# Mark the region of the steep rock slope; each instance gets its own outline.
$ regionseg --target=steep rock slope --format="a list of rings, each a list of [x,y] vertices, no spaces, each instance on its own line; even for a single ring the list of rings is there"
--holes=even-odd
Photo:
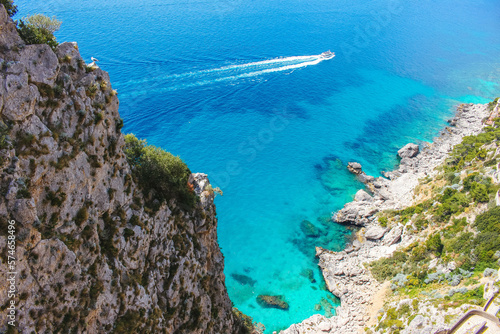
[[[144,195],[134,178],[123,151],[124,139],[120,131],[122,124],[118,111],[118,99],[111,86],[108,74],[100,69],[87,67],[74,43],[62,43],[54,52],[48,45],[25,45],[18,35],[13,22],[0,4],[0,192],[0,249],[1,253],[0,276],[7,277],[7,221],[15,219],[18,294],[16,298],[18,329],[24,333],[71,333],[234,333],[239,331],[239,321],[235,319],[224,283],[223,260],[217,241],[217,221],[213,202],[214,194],[205,174],[192,174],[190,179],[198,198],[194,207],[187,209],[175,200],[160,205]],[[6,330],[7,285],[0,284],[0,330]]]

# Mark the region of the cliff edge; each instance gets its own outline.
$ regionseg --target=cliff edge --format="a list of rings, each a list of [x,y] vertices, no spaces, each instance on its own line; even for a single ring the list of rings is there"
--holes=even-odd
[[[54,51],[47,45],[26,45],[19,36],[14,23],[0,4],[0,188],[2,195],[0,199],[0,275],[6,278],[8,272],[16,271],[16,328],[23,333],[66,332],[81,333],[239,333],[240,322],[234,315],[224,282],[223,259],[217,240],[217,220],[213,201],[214,193],[205,174],[192,174],[189,179],[191,190],[196,193],[196,203],[188,208],[175,198],[168,201],[158,202],[145,195],[124,154],[124,137],[120,131],[123,123],[118,112],[118,98],[112,89],[108,73],[85,64],[75,43],[62,43]],[[8,286],[3,283],[0,287],[0,331],[6,330],[8,321],[6,309],[12,299],[8,295]],[[15,270],[7,266],[9,225],[15,226]]]

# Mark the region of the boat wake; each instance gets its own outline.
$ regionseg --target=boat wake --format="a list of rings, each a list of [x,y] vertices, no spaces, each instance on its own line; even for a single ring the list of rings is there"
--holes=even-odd
[[[152,76],[139,80],[134,80],[117,85],[121,96],[130,97],[134,97],[145,94],[166,92],[195,87],[203,86],[225,82],[232,82],[242,79],[256,77],[275,72],[288,71],[292,72],[297,69],[318,64],[323,61],[331,58],[325,57],[323,53],[319,55],[286,57],[248,63],[225,66],[217,68],[190,72],[185,73],[159,76]],[[145,86],[149,87],[146,89],[140,89]]]

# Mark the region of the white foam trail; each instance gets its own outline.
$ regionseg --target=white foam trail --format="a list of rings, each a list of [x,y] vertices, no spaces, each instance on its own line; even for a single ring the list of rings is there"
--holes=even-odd
[[[316,56],[301,56],[282,58],[237,65],[232,65],[215,69],[206,70],[182,74],[180,75],[168,76],[168,78],[178,78],[186,76],[221,72],[238,69],[246,69],[254,67],[258,67],[263,65],[278,64],[282,65],[288,62],[300,61],[304,61],[297,64],[291,64],[283,66],[264,69],[251,72],[225,76],[206,80],[202,80],[191,83],[182,84],[155,89],[151,89],[140,91],[135,90],[128,94],[123,94],[123,96],[130,97],[134,97],[151,93],[160,93],[201,86],[222,82],[235,80],[263,75],[264,74],[289,70],[294,70],[300,68],[318,64],[325,59],[318,55]],[[146,81],[153,80],[155,79],[147,79]]]
[[[121,85],[131,85],[144,83],[152,81],[175,79],[196,76],[205,74],[209,74],[234,70],[243,69],[254,67],[271,65],[279,63],[283,63],[301,61],[320,59],[323,60],[319,55],[313,55],[309,56],[297,56],[287,57],[248,63],[235,65],[231,65],[213,69],[209,69],[178,74],[174,74],[170,75],[153,77],[148,77],[141,80],[132,80],[124,83]]]

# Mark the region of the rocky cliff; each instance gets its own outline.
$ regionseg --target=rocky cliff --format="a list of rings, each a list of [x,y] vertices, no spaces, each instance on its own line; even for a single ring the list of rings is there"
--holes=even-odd
[[[214,194],[205,174],[191,174],[190,184],[197,197],[195,205],[187,209],[174,199],[161,203],[145,196],[131,170],[123,150],[124,138],[120,131],[123,123],[118,112],[119,103],[107,73],[96,67],[88,67],[80,55],[76,43],[62,43],[54,51],[47,45],[25,45],[17,33],[14,23],[0,4],[0,192],[0,248],[1,254],[0,277],[7,277],[7,240],[8,222],[14,220],[16,241],[17,329],[24,333],[237,333],[240,322],[234,317],[231,304],[224,284],[223,259],[217,241],[217,219],[213,202]],[[2,283],[0,287],[0,330],[6,330],[6,309],[10,301],[7,292],[7,285]]]

